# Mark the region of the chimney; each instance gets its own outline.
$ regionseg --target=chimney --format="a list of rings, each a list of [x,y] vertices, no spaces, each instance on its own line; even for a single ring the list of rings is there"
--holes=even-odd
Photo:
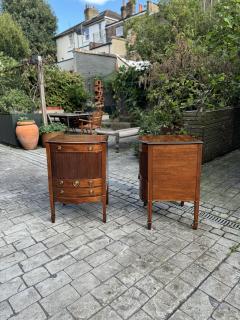
[[[99,14],[98,10],[93,6],[86,5],[86,7],[84,11],[85,17],[85,21],[89,20],[93,18]]]
[[[125,19],[127,15],[126,6],[125,0],[123,0],[121,10],[121,15],[122,19]]]
[[[141,4],[139,4],[139,12],[142,12],[143,10],[143,5]]]
[[[133,15],[134,13],[135,15],[135,6],[134,1],[129,0],[126,5],[126,16],[129,17]]]

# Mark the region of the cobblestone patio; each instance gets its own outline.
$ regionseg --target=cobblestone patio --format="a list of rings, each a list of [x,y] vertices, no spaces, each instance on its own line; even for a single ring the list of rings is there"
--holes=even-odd
[[[109,152],[110,203],[107,210],[108,220],[104,225],[101,220],[101,207],[97,204],[70,205],[66,206],[57,205],[57,215],[55,225],[50,222],[45,149],[40,149],[28,152],[0,145],[0,216],[0,320],[10,319],[15,320],[69,320],[73,319],[114,320],[128,319],[133,320],[167,319],[174,320],[240,320],[240,152],[236,151],[205,165],[203,169],[202,185],[201,222],[198,231],[191,230],[192,216],[192,207],[190,203],[181,208],[178,203],[158,203],[154,205],[153,231],[146,230],[146,211],[138,197],[138,165],[128,141],[121,143],[121,153],[117,155],[111,145]]]

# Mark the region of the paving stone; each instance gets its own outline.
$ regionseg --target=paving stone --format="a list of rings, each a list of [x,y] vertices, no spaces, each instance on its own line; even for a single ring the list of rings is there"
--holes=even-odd
[[[73,250],[87,243],[89,240],[85,235],[81,235],[79,236],[74,238],[66,241],[64,243],[65,246],[71,250]]]
[[[198,290],[181,306],[181,310],[190,316],[195,320],[205,320],[209,318],[214,310],[217,306],[216,300],[215,302],[206,294],[199,290]]]
[[[143,306],[143,310],[148,314],[154,319],[156,320],[160,320],[167,319],[167,318],[174,310],[177,307],[178,303],[176,300],[176,298],[171,295],[167,292],[163,290],[161,290],[153,297]]]
[[[201,286],[200,289],[215,299],[221,302],[222,301],[223,301],[226,296],[227,296],[231,289],[231,288],[219,281],[213,277],[209,277]]]
[[[7,282],[0,285],[0,302],[3,301],[8,298],[17,293],[20,292],[26,288],[26,287],[21,278],[17,277],[17,278],[11,280]]]
[[[139,290],[136,288],[132,287],[111,303],[111,306],[115,309],[118,314],[120,314],[123,319],[127,319],[128,318],[132,315],[139,309],[140,309],[143,304],[148,300],[148,297]]]
[[[154,278],[148,275],[147,276],[138,281],[135,285],[135,287],[136,287],[142,291],[147,295],[150,297],[151,297],[154,295],[163,288],[163,284],[162,283],[158,281]]]
[[[239,281],[240,277],[240,270],[239,270],[233,266],[230,265],[226,263],[222,263],[217,270],[213,272],[212,276],[214,277],[225,284],[232,287]]]
[[[116,261],[125,267],[131,265],[139,259],[139,255],[136,254],[132,251],[128,249],[127,249],[120,252],[119,253],[119,254],[114,257],[115,262]]]
[[[110,303],[119,296],[125,291],[127,290],[127,287],[122,284],[119,280],[113,277],[109,280],[105,282],[91,291],[91,293],[100,303],[100,304],[104,306]]]
[[[185,313],[179,309],[180,310],[178,310],[168,319],[171,320],[190,320],[194,319],[192,318]]]
[[[43,320],[47,318],[46,314],[44,312],[41,308],[36,302],[35,304],[33,304],[22,311],[17,315],[13,317],[11,317],[11,320]]]
[[[11,245],[8,245],[0,247],[0,258],[2,258],[16,251],[14,247]]]
[[[54,229],[50,228],[51,229],[47,229],[43,231],[36,233],[32,235],[34,239],[38,242],[42,241],[55,235],[57,235],[57,233]]]
[[[11,308],[7,301],[3,301],[5,302],[1,302],[0,305],[0,318],[1,320],[5,320],[9,318],[10,318],[10,317],[13,313],[12,309]]]
[[[22,261],[22,260],[26,259],[26,255],[23,252],[19,251],[21,252],[16,252],[9,255],[5,257],[1,258],[0,259],[0,271],[10,267]]]
[[[87,273],[82,276],[73,281],[72,280],[72,285],[82,297],[84,295],[96,287],[100,284],[100,282],[94,275],[90,273]]]
[[[16,313],[24,309],[30,305],[36,302],[41,298],[37,291],[32,287],[18,293],[10,298],[9,301],[13,309]]]
[[[217,267],[220,262],[220,261],[212,257],[206,253],[205,253],[201,256],[196,260],[195,259],[195,264],[200,265],[198,266],[202,267],[210,272],[211,272]]]
[[[25,254],[29,257],[33,256],[37,254],[46,250],[47,248],[41,243],[37,243],[32,246],[28,247],[29,248],[24,249]]]
[[[178,253],[168,260],[169,263],[174,265],[181,269],[185,269],[187,267],[191,264],[192,264],[194,260],[186,255],[180,252]]]
[[[31,237],[26,237],[22,239],[15,242],[13,242],[13,244],[18,251],[19,251],[23,249],[33,245],[34,243],[35,245],[35,242],[33,238]]]
[[[117,314],[113,309],[108,306],[107,307],[98,312],[97,314],[92,317],[91,316],[91,320],[105,320],[109,319],[114,320],[122,320],[122,318],[118,315]]]
[[[121,242],[122,242],[130,246],[134,245],[139,242],[140,242],[145,239],[144,236],[137,232],[132,232],[134,233],[128,234],[128,235],[121,238]]]
[[[165,287],[165,290],[171,294],[171,295],[176,297],[177,301],[181,302],[182,301],[186,299],[194,290],[194,287],[189,284],[181,279],[180,278],[176,278]]]
[[[87,294],[79,299],[68,307],[68,309],[71,313],[75,317],[78,319],[87,319],[101,309],[101,306],[94,297],[89,294]]]
[[[46,267],[51,274],[54,274],[62,270],[76,262],[76,261],[72,256],[68,255],[63,255],[65,256],[61,256],[54,260],[46,264]]]
[[[153,319],[142,310],[141,310],[136,313],[130,318],[128,319],[131,320],[149,320]]]
[[[36,285],[37,290],[38,290],[42,297],[45,297],[50,294],[59,289],[67,284],[71,282],[71,279],[65,272],[61,271],[53,276],[48,278]]]
[[[200,257],[206,250],[207,252],[208,246],[200,244],[196,242],[190,244],[182,250],[182,253],[187,255],[191,258],[194,259],[198,259],[196,258]]]
[[[165,263],[165,264],[159,267],[153,271],[151,275],[159,281],[165,285],[171,281],[180,274],[182,270],[175,266],[169,263]]]
[[[70,239],[66,234],[58,234],[54,236],[49,238],[45,239],[43,242],[46,247],[51,248],[66,241]]]
[[[104,234],[101,230],[97,229],[93,229],[95,230],[92,230],[88,232],[87,233],[87,237],[92,240],[94,240],[100,237],[104,236]]]
[[[69,248],[68,250],[63,244],[59,244],[55,246],[50,248],[51,249],[46,250],[45,252],[51,259],[55,259],[63,255],[64,255],[69,252]]]
[[[79,296],[75,289],[70,286],[71,285],[65,285],[67,286],[61,288],[57,290],[40,301],[41,304],[45,310],[49,315],[53,315],[60,311],[66,307],[71,304],[79,298]]]
[[[0,272],[0,284],[8,281],[13,278],[17,277],[23,274],[23,272],[17,264],[9,268],[5,269],[1,271]]]
[[[95,251],[100,250],[104,248],[113,242],[113,240],[105,235],[93,241],[88,243],[88,246],[92,248]]]
[[[222,303],[217,307],[212,316],[213,319],[216,320],[239,320],[240,318],[240,311],[237,309],[233,307],[226,303]]]
[[[92,268],[87,262],[83,261],[79,261],[71,265],[63,270],[73,279],[75,279],[79,277],[85,273],[86,273],[92,269]]]
[[[158,246],[158,248],[152,251],[150,251],[150,254],[154,255],[153,256],[158,258],[159,264],[162,263],[166,262],[169,259],[173,256],[174,256],[175,253],[172,251],[168,249],[163,246]]]
[[[125,286],[130,287],[133,285],[144,276],[142,273],[140,273],[138,269],[133,266],[130,266],[126,268],[118,273],[116,276]]]
[[[44,264],[50,260],[45,253],[44,254],[43,252],[36,255],[21,262],[20,265],[24,271],[25,272],[27,272]]]
[[[54,315],[53,317],[49,318],[49,320],[72,320],[74,319],[70,313],[66,310],[64,310]]]
[[[209,274],[209,272],[205,269],[195,264],[192,264],[187,268],[180,274],[180,278],[182,279],[186,282],[195,287],[197,287]]]
[[[240,252],[234,252],[227,258],[226,262],[234,267],[238,268],[240,271]]]
[[[39,267],[29,272],[24,274],[23,277],[24,280],[28,286],[32,286],[42,281],[50,276],[48,272],[45,268],[41,267]]]
[[[112,259],[110,259],[110,260],[99,266],[95,268],[91,271],[99,280],[104,281],[115,275],[124,268],[124,267],[114,260]]]
[[[86,258],[85,259],[91,266],[96,267],[99,265],[100,265],[113,257],[113,255],[110,251],[103,249],[94,253]]]
[[[230,293],[225,300],[230,304],[236,308],[240,310],[240,283],[238,283],[233,289]]]

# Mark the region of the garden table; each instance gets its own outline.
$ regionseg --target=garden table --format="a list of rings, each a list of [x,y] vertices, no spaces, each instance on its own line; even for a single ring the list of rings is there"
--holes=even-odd
[[[65,123],[67,125],[68,129],[72,128],[76,128],[72,124],[76,123],[79,119],[83,118],[87,118],[92,114],[89,112],[84,112],[80,113],[48,113],[49,117],[54,119],[55,122],[56,120],[56,118],[61,122]]]

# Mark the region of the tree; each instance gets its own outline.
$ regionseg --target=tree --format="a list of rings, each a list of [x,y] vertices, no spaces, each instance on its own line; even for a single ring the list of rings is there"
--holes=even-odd
[[[14,19],[20,24],[25,35],[29,41],[32,54],[39,54],[46,57],[48,55],[54,55],[56,51],[55,42],[53,38],[55,34],[57,26],[57,20],[50,7],[44,0],[2,0],[2,10],[7,12],[11,14]]]
[[[23,33],[23,32],[20,26],[12,19],[11,15],[7,13],[4,13],[0,15],[0,49],[4,54],[17,60],[19,60],[28,56],[30,52],[29,48],[29,44]]]

